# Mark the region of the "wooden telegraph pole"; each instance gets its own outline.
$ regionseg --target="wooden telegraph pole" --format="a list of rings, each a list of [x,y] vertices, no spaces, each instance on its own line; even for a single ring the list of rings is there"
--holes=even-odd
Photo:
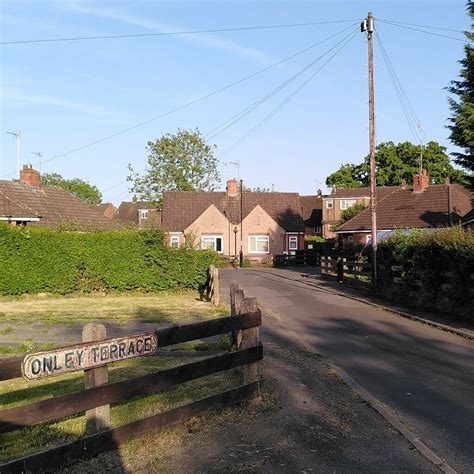
[[[371,214],[371,234],[372,256],[372,284],[375,285],[377,277],[377,234],[376,211],[377,206],[376,193],[376,180],[375,157],[375,124],[374,101],[374,77],[373,54],[373,43],[374,21],[372,12],[369,12],[367,18],[361,23],[361,32],[367,31],[368,45],[368,77],[369,99],[369,149],[370,171],[370,192]]]

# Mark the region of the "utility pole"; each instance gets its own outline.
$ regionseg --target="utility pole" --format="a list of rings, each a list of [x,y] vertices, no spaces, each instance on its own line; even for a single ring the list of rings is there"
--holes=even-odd
[[[241,269],[243,266],[243,213],[243,181],[244,180],[240,179],[240,235],[240,244],[239,265]]]
[[[371,235],[372,257],[372,285],[376,285],[377,273],[377,225],[376,218],[377,214],[376,185],[375,146],[375,124],[374,101],[374,76],[373,53],[373,45],[374,19],[371,11],[367,17],[361,24],[361,32],[367,31],[368,45],[368,78],[369,100],[369,151],[370,173],[370,192],[371,214]]]
[[[15,137],[17,142],[17,169],[18,179],[20,179],[20,161],[21,141],[21,131],[15,131],[17,130],[13,131],[7,131],[6,133],[11,135]]]

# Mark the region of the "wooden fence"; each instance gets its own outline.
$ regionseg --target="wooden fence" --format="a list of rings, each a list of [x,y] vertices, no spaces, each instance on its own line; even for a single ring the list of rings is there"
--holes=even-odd
[[[350,283],[361,284],[363,285],[370,284],[372,267],[370,263],[355,261],[357,260],[350,260],[341,257],[337,258],[329,256],[328,257],[322,256],[321,259],[321,274],[323,275],[336,276],[339,281],[344,281]]]
[[[160,392],[182,383],[242,366],[245,384],[226,391],[152,416],[114,427],[108,427],[69,443],[4,463],[0,467],[0,473],[52,471],[119,446],[132,438],[158,429],[165,426],[183,422],[207,410],[217,408],[257,393],[259,383],[257,365],[263,357],[263,350],[259,340],[259,327],[261,323],[261,313],[257,308],[255,299],[244,298],[243,292],[234,285],[231,295],[233,302],[231,316],[207,321],[158,329],[154,333],[157,348],[219,335],[233,333],[233,351],[191,363],[118,382],[92,385],[88,389],[0,411],[0,432],[7,432],[92,410],[135,397]],[[0,362],[0,381],[22,376],[22,364],[26,358],[16,357]],[[113,339],[101,339],[94,342],[105,343]],[[77,345],[64,348],[73,350]],[[90,372],[106,368],[102,366]]]

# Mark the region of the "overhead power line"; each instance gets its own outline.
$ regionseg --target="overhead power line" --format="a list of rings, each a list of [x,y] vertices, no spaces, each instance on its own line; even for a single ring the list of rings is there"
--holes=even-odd
[[[401,25],[408,26],[419,27],[438,30],[445,31],[460,33],[464,34],[464,30],[452,29],[443,27],[428,25],[412,23],[402,22],[401,21],[381,19],[377,17],[377,21],[388,22]]]
[[[377,31],[376,30],[375,34],[390,78],[403,112],[407,121],[409,128],[415,139],[415,141],[421,143],[422,141],[421,123],[408,97],[398,76],[387,52]]]
[[[239,120],[250,113],[285,87],[321,59],[328,54],[349,36],[354,33],[352,32],[340,41],[304,68],[295,74],[282,84],[267,94],[261,99],[253,103],[240,112],[205,134],[205,137],[212,135],[209,139],[213,139],[222,133]],[[306,48],[297,53],[298,55],[302,51],[306,51],[315,47],[337,36],[351,28],[353,28],[354,24],[346,28]],[[105,189],[101,192],[105,193],[127,182],[129,180],[124,180]]]
[[[210,140],[212,140],[224,132],[243,118],[251,113],[293,82],[336,48],[355,32],[351,30],[351,32],[322,54],[288,79],[265,95],[260,99],[254,102],[232,117],[210,131],[205,135]],[[333,37],[341,33],[340,32],[333,36]]]
[[[379,21],[393,26],[419,32],[438,37],[440,37],[457,41],[465,43],[468,43],[467,39],[463,39],[451,36],[441,34],[416,28],[410,26],[406,26],[401,24],[385,20],[377,20]]]
[[[323,42],[336,36],[331,34],[329,37],[312,44],[276,62],[238,80],[232,82],[218,89],[189,102],[174,108],[168,111],[156,116],[101,138],[85,144],[63,153],[59,154],[47,159],[42,160],[43,164],[78,152],[94,146],[126,133],[142,127],[157,120],[165,117],[194,105],[204,100],[214,96],[259,75],[280,65],[312,49]],[[15,174],[15,172],[11,172],[0,176],[3,178]],[[352,25],[340,31],[337,35],[354,26]],[[38,162],[33,165],[38,165]]]
[[[226,149],[219,157],[221,159],[225,157],[237,147],[245,141],[262,126],[266,123],[284,107],[289,102],[307,85],[308,85],[321,70],[339,54],[339,52],[358,34],[358,29],[349,35],[349,37],[326,61],[289,95],[265,116],[263,119]]]
[[[36,43],[69,42],[78,41],[101,40],[130,38],[151,37],[157,37],[172,36],[217,33],[275,29],[315,26],[329,24],[345,23],[359,21],[356,19],[346,19],[342,20],[337,20],[316,22],[294,23],[290,24],[262,25],[241,27],[227,28],[221,28],[201,30],[175,31],[151,33],[126,34],[112,35],[88,36],[55,38],[7,41],[5,42],[0,42],[0,45],[29,44]]]

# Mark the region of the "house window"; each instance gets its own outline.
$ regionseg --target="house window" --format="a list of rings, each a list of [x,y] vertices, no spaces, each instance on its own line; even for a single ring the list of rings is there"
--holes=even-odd
[[[171,235],[170,238],[170,247],[173,248],[179,248],[180,242],[180,240],[178,235]]]
[[[139,212],[139,216],[140,220],[143,220],[148,219],[148,209],[140,209]]]
[[[267,236],[249,236],[249,253],[269,253],[269,237]]]
[[[347,239],[348,244],[352,244],[353,242],[353,238],[352,236],[348,236]]]
[[[296,236],[290,236],[289,239],[289,250],[297,250],[298,248],[298,237]]]
[[[223,237],[221,236],[202,236],[201,241],[201,249],[212,249],[219,253],[223,253]]]
[[[341,210],[345,210],[351,207],[356,204],[356,200],[352,199],[353,200],[341,200],[340,204],[340,208]]]
[[[326,208],[328,209],[332,209],[333,207],[333,200],[326,200]]]
[[[320,227],[319,225],[315,227],[315,234],[321,234],[321,225]]]

